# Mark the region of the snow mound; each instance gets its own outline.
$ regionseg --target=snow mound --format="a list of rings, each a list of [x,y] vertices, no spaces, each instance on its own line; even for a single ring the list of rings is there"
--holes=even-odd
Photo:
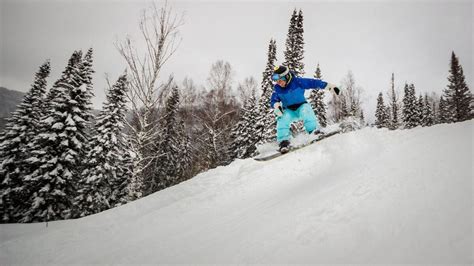
[[[268,162],[258,162],[251,159],[237,161],[226,167],[220,167],[199,175],[193,179],[124,206],[82,219],[41,224],[17,225],[0,225],[0,261],[4,264],[148,264],[189,263],[195,264],[264,263],[270,264],[361,263],[414,263],[473,264],[472,200],[473,184],[472,154],[473,146],[473,120],[462,123],[397,131],[369,128],[335,136]]]

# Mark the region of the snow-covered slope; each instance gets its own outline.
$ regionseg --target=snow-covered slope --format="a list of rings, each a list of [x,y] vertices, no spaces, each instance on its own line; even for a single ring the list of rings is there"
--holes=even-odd
[[[251,159],[238,161],[228,166],[211,170],[183,183],[122,207],[78,220],[28,225],[0,225],[0,264],[51,263],[61,264],[122,263],[128,264],[145,263],[271,263],[473,263],[473,199],[473,120],[462,123],[399,131],[378,130],[369,128],[331,138],[268,162],[258,162]]]

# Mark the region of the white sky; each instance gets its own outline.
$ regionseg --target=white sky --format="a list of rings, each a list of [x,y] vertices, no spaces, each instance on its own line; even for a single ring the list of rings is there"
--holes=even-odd
[[[177,52],[165,68],[164,75],[173,73],[179,85],[186,75],[199,85],[204,85],[212,63],[220,59],[228,61],[235,71],[235,86],[249,76],[254,76],[259,82],[266,63],[269,38],[277,39],[278,62],[282,63],[284,46],[290,17],[295,7],[304,11],[304,27],[306,76],[312,76],[319,61],[325,81],[339,84],[350,69],[354,74],[357,85],[363,88],[367,119],[372,120],[378,92],[389,90],[391,73],[395,73],[395,84],[401,93],[405,82],[414,83],[418,92],[441,92],[447,84],[450,56],[453,49],[460,59],[469,87],[473,90],[473,1],[306,1],[302,2],[288,1],[224,1],[219,2],[197,1],[170,1],[175,11],[184,14],[185,23],[180,30],[182,41]],[[67,0],[29,1],[0,0],[0,85],[14,90],[27,91],[39,66],[48,58],[52,64],[52,75],[48,84],[53,84],[63,70],[72,52],[77,49],[94,48],[95,89],[94,108],[100,108],[106,86],[105,73],[114,81],[127,66],[114,47],[115,40],[122,39],[128,34],[138,38],[138,22],[141,10],[150,5],[144,1],[77,1]]]

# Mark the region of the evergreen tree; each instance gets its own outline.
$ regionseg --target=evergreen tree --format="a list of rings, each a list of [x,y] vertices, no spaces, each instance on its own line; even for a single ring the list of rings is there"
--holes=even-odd
[[[303,33],[304,35],[304,19],[302,10],[300,9],[298,13],[298,15],[296,29],[295,35],[297,48],[295,51],[295,69],[298,71],[294,72],[298,75],[304,75],[305,71],[304,70],[304,65],[303,61],[304,57],[304,43],[305,45]]]
[[[427,94],[425,94],[423,108],[423,115],[422,126],[432,126],[434,123],[434,117],[432,109],[432,106],[430,102]]]
[[[439,122],[438,118],[439,110],[437,104],[440,104],[436,102],[438,97],[436,94],[437,93],[433,93],[430,99],[431,103],[431,108],[433,120],[433,125],[438,124],[439,124]]]
[[[46,78],[50,75],[50,64],[49,61],[42,65],[36,74],[32,87],[24,97],[22,102],[17,108],[10,118],[8,118],[4,133],[0,138],[0,206],[0,221],[5,222],[17,222],[20,220],[22,211],[29,206],[24,205],[28,198],[28,192],[23,180],[27,165],[25,162],[29,153],[28,148],[29,144],[37,134],[40,116],[43,111],[44,99],[47,88]]]
[[[273,112],[270,106],[270,100],[273,90],[273,86],[271,78],[273,71],[275,67],[276,57],[276,40],[271,39],[268,49],[267,58],[267,62],[266,67],[262,75],[262,81],[261,86],[262,90],[262,94],[258,102],[258,117],[256,123],[256,134],[258,138],[258,143],[263,143],[270,142],[275,140],[276,132],[276,120],[274,116]]]
[[[326,127],[327,125],[326,103],[324,101],[325,94],[325,90],[311,90],[310,97],[309,95],[309,100],[313,108],[313,109],[317,116],[319,123],[322,127]],[[321,69],[320,68],[319,64],[318,62],[317,67],[314,76],[314,77],[318,79],[322,79]]]
[[[422,126],[423,124],[423,120],[425,119],[423,109],[424,111],[425,106],[424,105],[424,99],[422,95],[420,94],[418,98],[417,105],[416,104],[417,120],[417,125]]]
[[[382,128],[387,127],[389,121],[388,120],[388,116],[386,112],[386,107],[384,103],[383,96],[382,92],[380,92],[377,99],[377,105],[375,115],[376,116],[375,125],[378,128]]]
[[[304,75],[304,65],[303,61],[304,57],[304,39],[303,35],[304,31],[303,26],[303,14],[301,10],[297,13],[295,8],[291,17],[286,42],[286,49],[284,52],[285,60],[284,65],[288,66],[290,70],[294,72],[297,76]]]
[[[121,75],[117,81],[109,90],[103,108],[99,114],[95,126],[96,133],[90,141],[92,148],[86,156],[87,163],[86,167],[82,174],[84,178],[81,181],[81,187],[77,200],[79,204],[80,216],[83,216],[100,212],[123,203],[127,201],[127,188],[131,167],[131,160],[128,150],[127,142],[123,130],[126,117],[127,109],[126,105],[127,101],[126,94],[128,89],[128,85],[126,75]]]
[[[470,119],[474,119],[474,98],[472,92],[471,94],[470,109]]]
[[[399,106],[397,96],[395,91],[394,78],[394,73],[392,73],[391,84],[391,88],[389,96],[390,98],[390,106],[391,110],[390,115],[390,124],[389,128],[393,130],[398,128],[399,126],[399,120],[398,116],[399,110]]]
[[[321,79],[322,79],[322,71],[321,71],[319,63],[318,62],[317,67],[315,71],[314,78]]]
[[[404,90],[403,107],[402,111],[403,115],[403,123],[405,128],[411,128],[415,127],[420,124],[419,123],[419,115],[417,112],[417,102],[415,94],[415,88],[413,84],[409,85],[405,84]]]
[[[27,161],[32,171],[26,175],[25,179],[29,188],[32,193],[28,202],[31,206],[24,215],[23,221],[46,221],[71,218],[74,214],[75,204],[74,199],[78,189],[77,185],[80,179],[78,171],[82,168],[84,158],[87,153],[87,119],[91,116],[89,112],[91,103],[90,98],[92,94],[87,78],[90,74],[88,63],[83,64],[82,52],[76,50],[71,57],[66,68],[61,77],[54,85],[48,95],[48,111],[41,119],[39,127],[39,134],[34,138],[30,157]],[[84,62],[88,62],[92,59],[86,56]]]
[[[439,100],[438,115],[438,122],[442,124],[451,122],[451,118],[452,116],[449,109],[448,108],[446,101],[442,95]]]
[[[189,148],[189,140],[184,129],[184,124],[179,116],[180,100],[179,90],[175,85],[172,89],[171,94],[166,101],[164,113],[163,117],[161,118],[162,124],[161,126],[162,130],[158,147],[158,151],[161,155],[157,161],[154,169],[156,169],[156,176],[154,182],[154,191],[162,189],[176,184],[183,180],[186,169],[191,161]]]
[[[471,111],[471,98],[472,96],[466,83],[465,78],[463,73],[463,69],[459,62],[459,60],[456,56],[454,52],[452,52],[448,79],[449,83],[447,87],[444,91],[444,97],[446,101],[447,106],[452,114],[451,122],[457,122],[464,121],[470,119]]]
[[[233,138],[234,140],[231,149],[233,153],[233,157],[242,159],[252,157],[256,151],[256,146],[258,139],[255,126],[258,113],[255,107],[257,102],[255,97],[256,92],[253,90],[250,97],[244,105],[239,122],[237,124],[234,128],[232,132]]]
[[[289,67],[290,71],[292,71],[295,75],[300,76],[304,75],[304,65],[303,61],[304,57],[304,39],[303,35],[304,31],[303,26],[303,22],[304,20],[302,11],[297,12],[295,8],[291,17],[286,42],[286,50],[284,51],[285,61],[283,64]],[[292,133],[295,134],[304,131],[304,125],[302,121],[297,122],[292,124],[291,129]]]
[[[390,127],[391,115],[391,109],[389,105],[385,106],[385,127],[388,128]]]

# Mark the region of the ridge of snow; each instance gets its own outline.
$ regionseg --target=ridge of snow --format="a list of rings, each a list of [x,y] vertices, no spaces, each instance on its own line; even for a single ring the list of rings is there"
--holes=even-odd
[[[48,224],[0,225],[0,262],[7,264],[72,264],[203,263],[207,264],[252,263],[377,263],[473,263],[473,200],[473,120],[461,123],[395,131],[370,128],[335,136],[268,162],[257,162],[252,159],[238,160],[228,166],[210,170],[180,184],[123,206],[95,215],[76,220],[52,222]]]

